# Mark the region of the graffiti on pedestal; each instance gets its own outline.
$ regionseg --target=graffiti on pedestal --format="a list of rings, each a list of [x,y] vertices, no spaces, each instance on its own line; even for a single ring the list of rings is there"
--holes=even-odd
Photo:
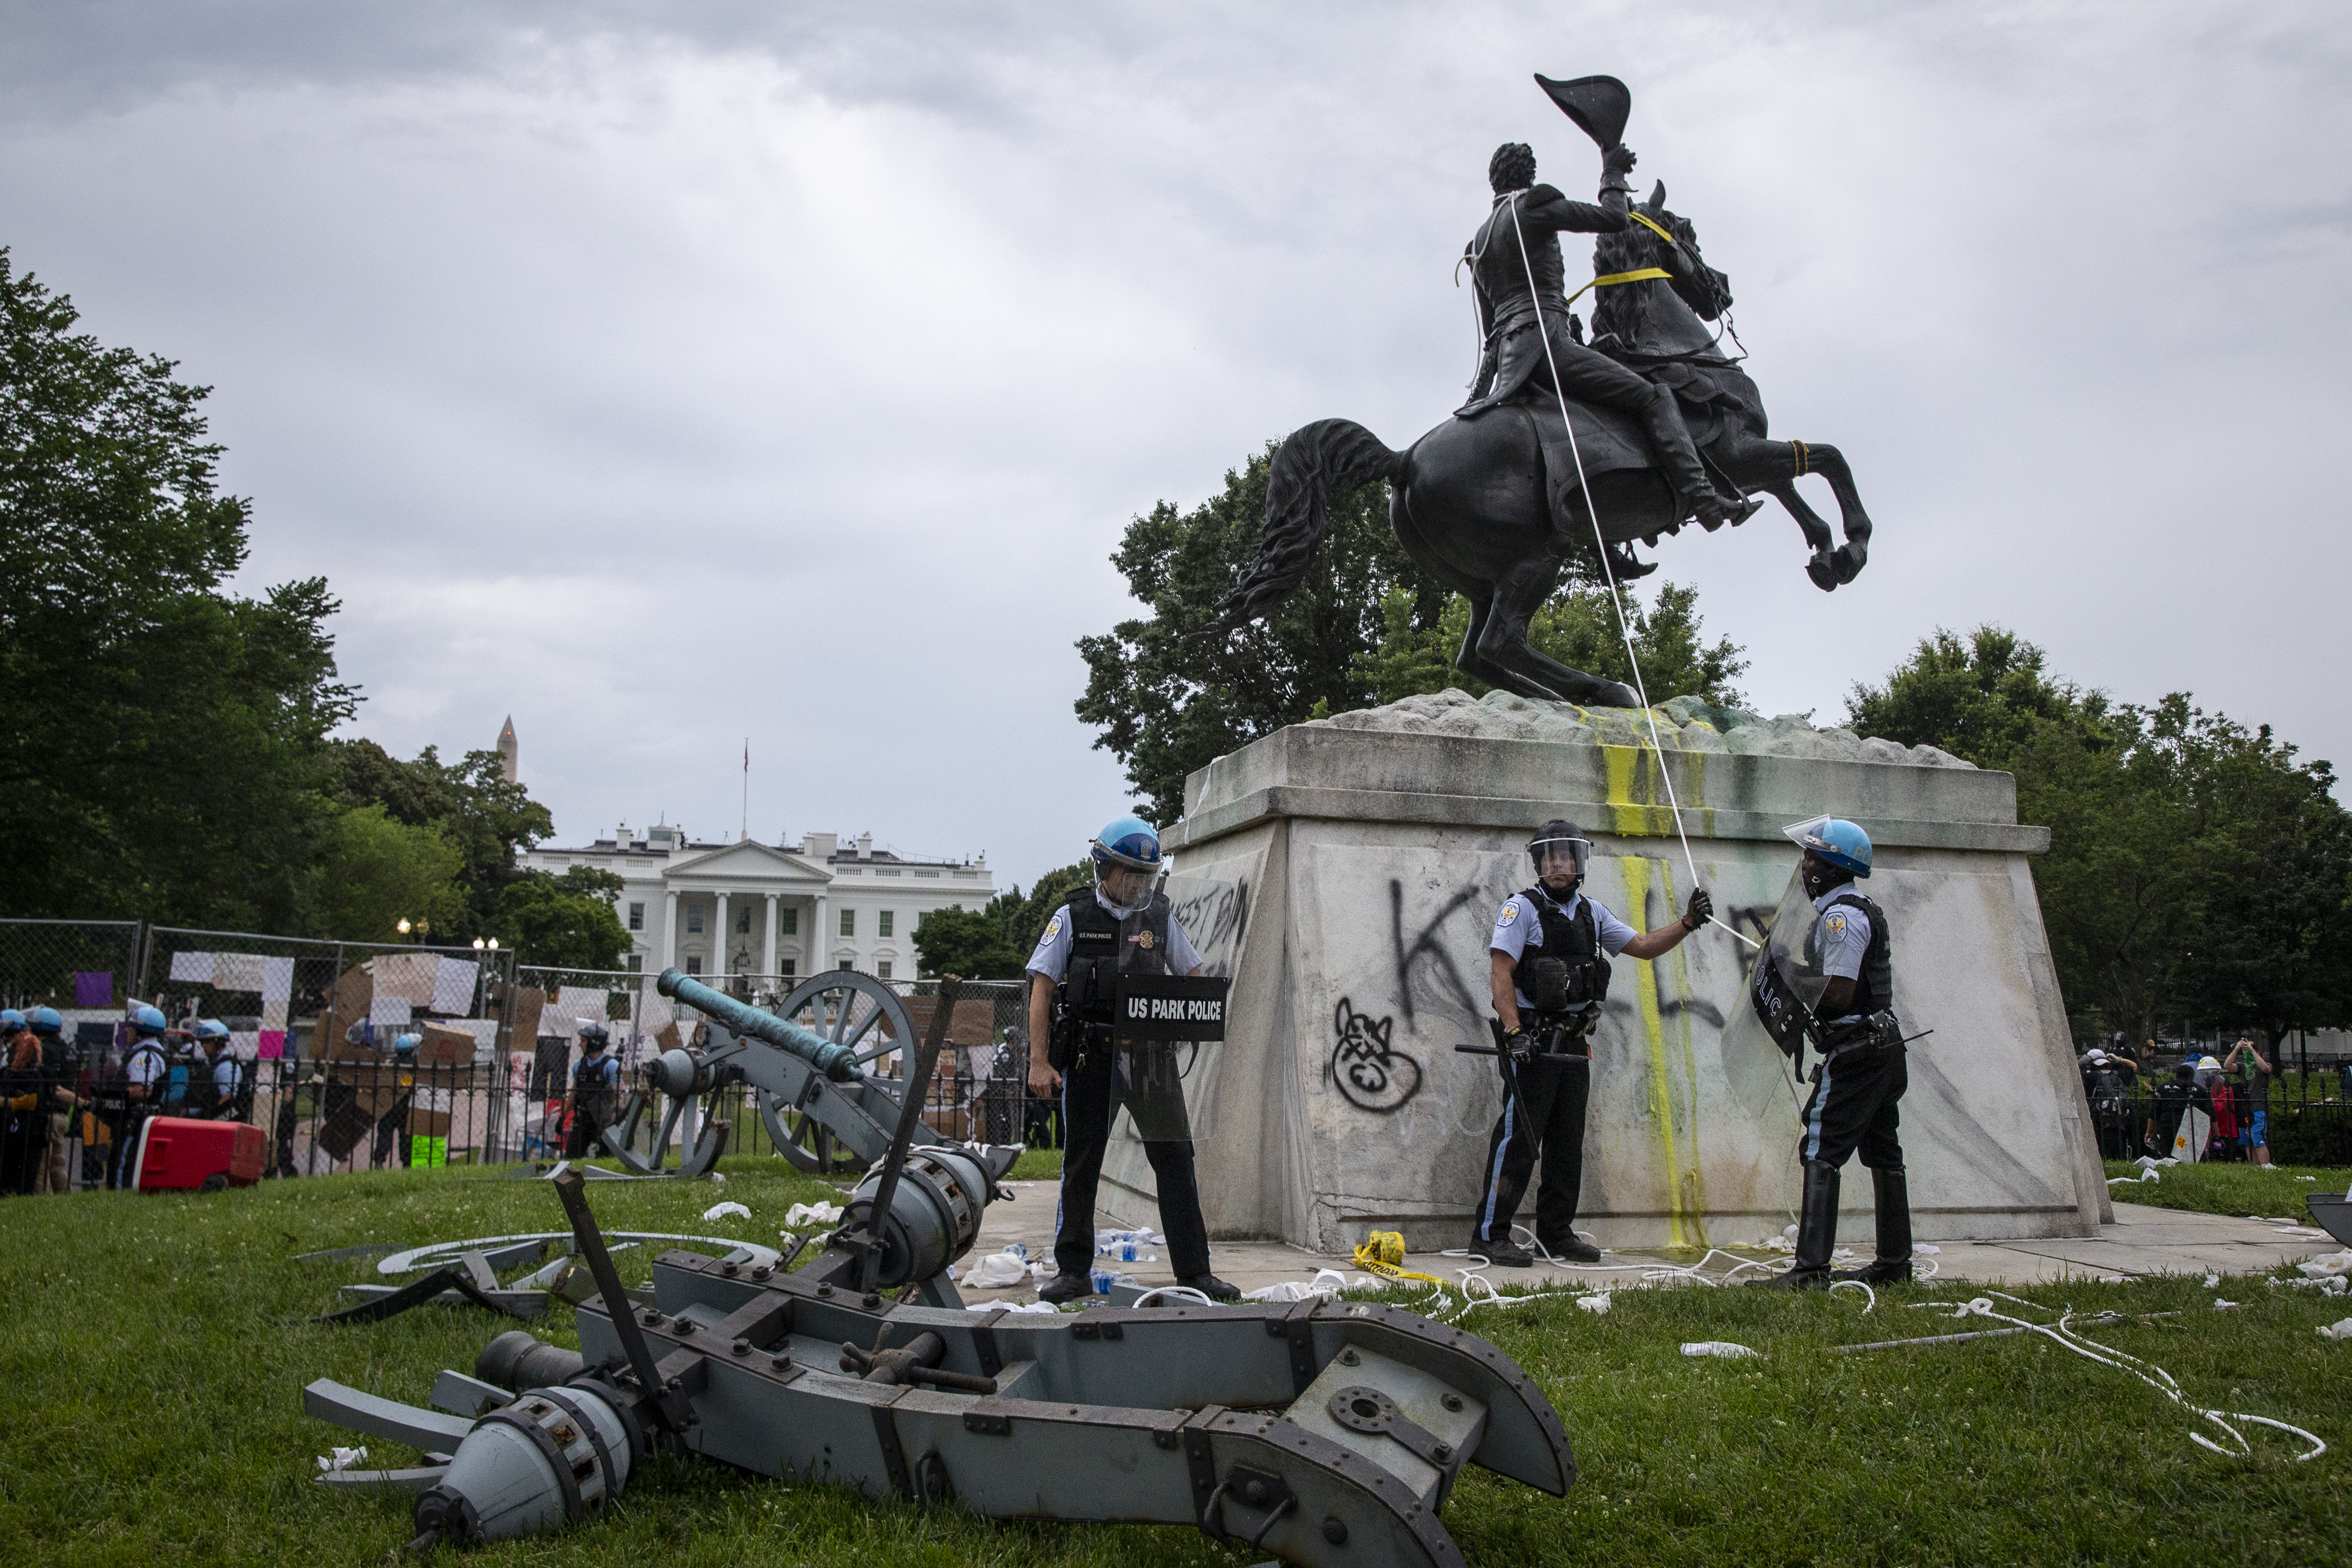
[[[1193,883],[1190,878],[1171,878],[1170,890],[1171,915],[1202,958],[1203,973],[1231,977],[1237,961],[1246,924],[1249,898],[1249,881]]]
[[[1334,1018],[1335,1046],[1329,1064],[1333,1083],[1349,1103],[1365,1111],[1385,1115],[1401,1110],[1420,1092],[1423,1076],[1421,1066],[1412,1057],[1392,1048],[1393,1017],[1375,1019],[1356,1010],[1349,998],[1342,997],[1336,1007]]]
[[[1402,880],[1391,878],[1389,882],[1396,987],[1399,1004],[1409,1025],[1417,1022],[1417,990],[1428,1000],[1476,1016],[1484,1005],[1483,994],[1472,987],[1454,958],[1463,942],[1443,940],[1441,931],[1447,922],[1480,897],[1482,890],[1475,884],[1462,888],[1417,925],[1408,939],[1404,913],[1404,891]]]

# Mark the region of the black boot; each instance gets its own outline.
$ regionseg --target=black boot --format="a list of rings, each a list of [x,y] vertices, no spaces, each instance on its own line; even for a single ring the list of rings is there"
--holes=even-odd
[[[1643,413],[1643,428],[1667,481],[1675,493],[1678,513],[1691,516],[1710,531],[1727,522],[1737,525],[1754,514],[1762,505],[1761,497],[1725,497],[1717,491],[1700,459],[1673,392],[1661,386]]]
[[[1834,1279],[1856,1281],[1874,1285],[1908,1281],[1914,1278],[1910,1218],[1906,1168],[1897,1166],[1873,1171],[1875,1208],[1876,1258],[1872,1263],[1858,1269],[1835,1271]]]
[[[1825,1289],[1832,1281],[1830,1264],[1837,1219],[1840,1181],[1837,1168],[1820,1161],[1806,1161],[1803,1166],[1803,1186],[1798,1240],[1792,1268],[1769,1282],[1786,1290]]]

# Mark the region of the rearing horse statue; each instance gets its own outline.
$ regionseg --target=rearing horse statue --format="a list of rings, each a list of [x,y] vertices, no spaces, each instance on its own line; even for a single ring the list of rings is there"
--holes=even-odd
[[[1257,553],[1209,632],[1228,632],[1271,609],[1299,584],[1325,525],[1331,492],[1382,479],[1391,487],[1391,519],[1400,543],[1423,570],[1470,601],[1469,627],[1454,663],[1465,674],[1525,696],[1596,706],[1636,706],[1632,689],[1556,662],[1528,644],[1528,627],[1573,556],[1620,579],[1655,570],[1633,559],[1628,546],[1681,531],[1685,514],[1633,420],[1612,410],[1566,401],[1582,474],[1554,472],[1544,449],[1560,450],[1561,402],[1548,382],[1474,418],[1450,418],[1400,453],[1349,420],[1326,419],[1297,429],[1275,454],[1269,479],[1267,520]],[[1807,574],[1824,591],[1852,580],[1865,564],[1871,527],[1845,460],[1832,444],[1769,439],[1761,393],[1706,328],[1732,305],[1727,278],[1704,262],[1693,225],[1667,209],[1660,183],[1623,231],[1601,235],[1595,249],[1595,278],[1654,269],[1666,275],[1612,284],[1598,291],[1592,346],[1675,392],[1701,458],[1719,487],[1773,496],[1796,518],[1812,552]],[[1844,543],[1795,490],[1794,479],[1811,472],[1827,478],[1839,502]],[[1595,547],[1596,532],[1609,549],[1605,565]]]

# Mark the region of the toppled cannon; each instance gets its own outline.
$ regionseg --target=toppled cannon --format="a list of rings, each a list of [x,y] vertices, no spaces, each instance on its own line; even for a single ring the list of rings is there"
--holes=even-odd
[[[418,1490],[415,1545],[511,1539],[596,1519],[656,1443],[780,1478],[820,1479],[995,1518],[1188,1524],[1299,1564],[1451,1568],[1461,1557],[1438,1514],[1471,1463],[1559,1496],[1573,1480],[1573,1459],[1557,1413],[1529,1375],[1486,1340],[1391,1306],[1332,1301],[1096,1309],[1075,1314],[965,1311],[945,1268],[969,1249],[1013,1150],[915,1141],[954,992],[950,979],[870,1173],[818,1257],[800,1270],[672,1250],[655,1260],[651,1302],[623,1290],[573,1168],[554,1182],[599,1293],[578,1308],[579,1352],[562,1350],[519,1331],[498,1336],[478,1356],[474,1375],[444,1371],[425,1410],[322,1380],[304,1390],[310,1415],[449,1457],[445,1464],[325,1479]],[[883,1131],[858,1079],[831,1080],[818,1056],[787,1044],[745,1061],[747,1074],[798,1064],[803,1094],[851,1147],[870,1146]]]

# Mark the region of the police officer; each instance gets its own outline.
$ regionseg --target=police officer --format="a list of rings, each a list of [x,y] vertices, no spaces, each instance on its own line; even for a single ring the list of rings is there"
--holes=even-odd
[[[117,1085],[101,1105],[101,1113],[109,1115],[112,1146],[108,1182],[110,1188],[121,1188],[133,1177],[139,1135],[146,1119],[163,1110],[162,1098],[171,1077],[168,1050],[163,1038],[168,1024],[163,1013],[151,1005],[138,1004],[131,1009],[127,1021],[134,1038]]]
[[[1135,1120],[1156,1178],[1160,1213],[1177,1281],[1216,1300],[1238,1300],[1239,1291],[1212,1274],[1189,1131],[1177,1083],[1149,1086],[1135,1080],[1136,1057],[1119,1061],[1112,1048],[1111,1009],[1118,975],[1197,974],[1201,961],[1157,885],[1162,861],[1160,839],[1150,824],[1129,815],[1108,823],[1090,846],[1096,881],[1076,891],[1049,921],[1025,968],[1031,978],[1029,1085],[1040,1095],[1060,1094],[1066,1145],[1055,1256],[1057,1274],[1039,1289],[1040,1300],[1060,1303],[1090,1292],[1096,1192],[1116,1108],[1124,1104]]]
[[[613,1119],[617,1108],[620,1069],[617,1059],[609,1052],[609,1033],[602,1023],[588,1022],[578,1030],[583,1053],[574,1069],[572,1091],[565,1104],[571,1118],[564,1151],[566,1158],[582,1158],[602,1151],[601,1134]]]
[[[58,1009],[45,1006],[32,1009],[27,1016],[27,1027],[39,1044],[43,1082],[41,1110],[46,1113],[47,1141],[46,1155],[37,1173],[34,1190],[41,1194],[63,1194],[69,1189],[67,1159],[72,1114],[83,1103],[69,1086],[76,1081],[78,1065],[62,1035],[63,1019]]]
[[[196,1114],[215,1119],[234,1117],[238,1088],[239,1064],[230,1051],[230,1031],[220,1019],[201,1019],[194,1028],[194,1042],[202,1059],[194,1069],[202,1078],[192,1077],[189,1098]]]
[[[1533,1257],[1512,1239],[1512,1220],[1540,1152],[1543,1174],[1537,1196],[1535,1235],[1541,1249],[1559,1261],[1598,1262],[1599,1249],[1578,1239],[1572,1228],[1580,1192],[1583,1132],[1590,1088],[1590,1039],[1608,994],[1612,954],[1649,960],[1669,952],[1712,916],[1713,904],[1705,890],[1694,890],[1680,921],[1641,934],[1580,890],[1591,847],[1572,821],[1547,821],[1528,845],[1537,880],[1499,907],[1490,939],[1490,977],[1504,1070],[1505,1103],[1490,1137],[1483,1192],[1474,1217],[1470,1249],[1500,1266],[1528,1267]]]
[[[1803,1170],[1802,1204],[1793,1267],[1771,1283],[1790,1289],[1826,1288],[1835,1278],[1883,1284],[1913,1278],[1911,1230],[1904,1161],[1898,1139],[1898,1103],[1907,1083],[1905,1047],[1892,1008],[1891,930],[1883,910],[1853,884],[1871,874],[1872,847],[1866,833],[1852,821],[1823,816],[1785,830],[1803,849],[1799,875],[1816,912],[1804,951],[1807,971],[1827,980],[1814,1011],[1822,1058],[1812,1070],[1813,1091],[1804,1108],[1801,1138]],[[1857,1150],[1874,1177],[1877,1258],[1865,1267],[1832,1273],[1830,1267],[1838,1212],[1841,1166]]]

